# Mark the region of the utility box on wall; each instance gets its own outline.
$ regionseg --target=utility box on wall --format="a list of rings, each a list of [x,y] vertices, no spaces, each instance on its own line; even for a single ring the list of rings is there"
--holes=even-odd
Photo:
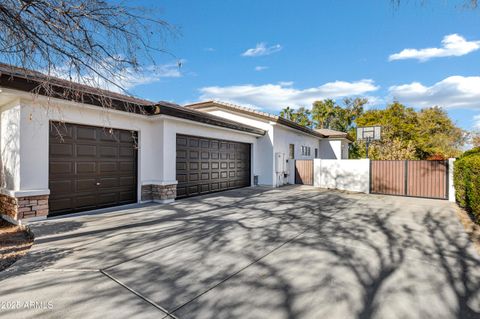
[[[285,171],[285,154],[283,153],[276,153],[275,160],[275,172],[278,173],[284,173]]]

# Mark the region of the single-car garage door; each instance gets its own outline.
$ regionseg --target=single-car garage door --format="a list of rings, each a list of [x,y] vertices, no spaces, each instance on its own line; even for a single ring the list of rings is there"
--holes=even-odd
[[[235,188],[250,186],[251,181],[250,166],[250,144],[192,136],[182,135],[177,135],[176,140],[176,177],[178,182],[177,189],[177,198],[187,197]]]
[[[49,153],[49,186],[50,190],[49,203],[50,215],[62,214],[133,203],[137,201],[137,132],[81,125],[50,122]]]

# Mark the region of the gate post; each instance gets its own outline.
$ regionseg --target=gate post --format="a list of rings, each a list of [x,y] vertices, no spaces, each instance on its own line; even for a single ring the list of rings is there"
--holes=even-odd
[[[408,194],[408,160],[405,160],[404,175],[404,195],[407,196]]]
[[[448,161],[448,167],[447,165],[448,170],[447,174],[448,188],[448,199],[451,203],[456,201],[455,195],[454,180],[454,163],[456,159],[454,158],[449,158]]]

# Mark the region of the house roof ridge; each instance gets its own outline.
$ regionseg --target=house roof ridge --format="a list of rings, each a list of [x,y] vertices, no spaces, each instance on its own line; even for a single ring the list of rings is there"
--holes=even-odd
[[[244,106],[228,102],[226,102],[218,100],[212,100],[213,103],[220,104],[247,111],[261,115],[270,117],[274,119],[278,119],[279,117],[280,116],[276,115],[266,112],[257,110],[251,107]]]

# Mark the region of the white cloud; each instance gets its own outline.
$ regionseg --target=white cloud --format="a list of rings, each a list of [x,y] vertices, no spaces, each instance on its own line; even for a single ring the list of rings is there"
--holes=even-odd
[[[478,130],[480,130],[480,113],[479,115],[475,115],[474,118],[474,128]]]
[[[472,52],[480,49],[480,41],[468,41],[463,37],[457,34],[451,34],[444,37],[442,41],[442,48],[405,49],[398,53],[393,54],[389,56],[389,61],[408,59],[417,59],[423,62],[433,58],[455,56],[460,56],[465,55]]]
[[[266,66],[257,66],[253,69],[258,72],[263,71],[269,68]]]
[[[359,81],[353,82],[338,81],[326,83],[320,86],[304,89],[297,89],[293,87],[293,82],[283,82],[276,84],[253,85],[249,84],[233,86],[219,87],[220,86],[205,87],[200,89],[200,100],[218,100],[243,105],[247,105],[263,109],[272,110],[279,110],[287,106],[309,106],[316,100],[328,98],[337,98],[360,95],[378,90],[379,87],[375,85],[373,80],[364,79]]]
[[[69,75],[67,67],[58,68],[50,72],[51,75],[64,79],[91,86],[120,93],[125,93],[122,89],[129,90],[137,86],[156,82],[164,78],[177,78],[183,76],[177,62],[160,65],[150,65],[136,71],[130,68],[123,70],[123,72],[117,73],[115,78],[111,78],[108,74],[101,73],[102,67],[100,66],[97,68],[102,76],[92,71],[81,75],[76,74],[72,79]],[[184,59],[179,63],[184,64]],[[110,81],[106,79],[112,79]]]
[[[242,56],[249,57],[253,57],[269,55],[277,52],[281,50],[282,50],[282,45],[278,44],[271,46],[267,46],[266,42],[261,42],[263,43],[258,43],[255,48],[251,48],[246,50],[242,55]]]
[[[414,82],[407,84],[392,86],[389,89],[390,97],[413,106],[426,107],[438,105],[437,106],[448,108],[458,107],[459,108],[467,108],[480,109],[480,76],[467,77],[461,76],[451,76],[430,86],[426,86],[418,82]]]
[[[217,51],[215,50],[217,49],[210,47],[206,47],[208,48],[204,48],[204,51],[211,52]]]

